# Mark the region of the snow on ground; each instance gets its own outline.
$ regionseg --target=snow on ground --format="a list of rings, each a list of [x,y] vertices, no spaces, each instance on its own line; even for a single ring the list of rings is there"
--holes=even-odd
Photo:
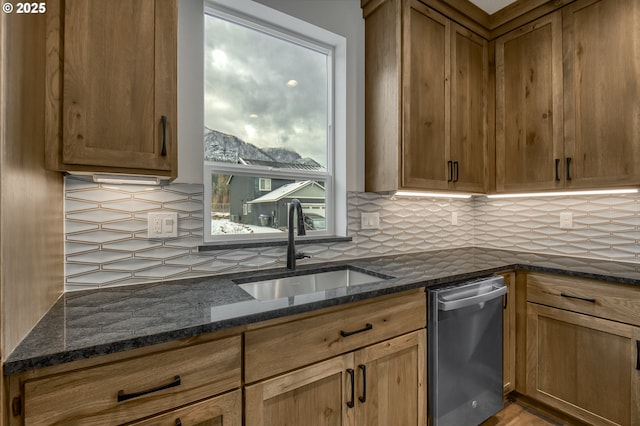
[[[264,233],[279,233],[283,232],[278,229],[253,225],[249,225],[232,222],[228,219],[220,218],[212,218],[211,223],[212,235],[239,234]]]

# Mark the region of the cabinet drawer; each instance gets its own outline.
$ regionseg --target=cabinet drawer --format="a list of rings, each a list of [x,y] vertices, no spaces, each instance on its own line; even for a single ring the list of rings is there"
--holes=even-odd
[[[380,301],[354,305],[341,310],[265,328],[246,332],[245,337],[245,382],[249,383],[309,364],[399,335],[425,327],[426,323],[426,298],[423,291],[416,291]]]
[[[555,307],[635,325],[640,327],[640,287],[602,282],[595,280],[543,274],[531,273],[527,275],[527,301]]]
[[[241,426],[242,412],[242,394],[240,389],[232,392],[178,409],[162,415],[157,416],[138,422],[131,423],[127,426],[167,426],[186,425],[235,426]]]
[[[74,371],[25,381],[24,386],[24,417],[26,425],[79,424],[106,425],[120,424],[193,402],[240,386],[241,372],[241,340],[240,335],[219,340]]]

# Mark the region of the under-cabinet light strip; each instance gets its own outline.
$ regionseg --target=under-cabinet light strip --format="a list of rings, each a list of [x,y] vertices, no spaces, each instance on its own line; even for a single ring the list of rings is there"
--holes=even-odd
[[[467,199],[471,197],[471,194],[444,193],[435,193],[415,191],[398,191],[394,193],[394,196],[401,197],[408,197],[437,198],[452,198]]]
[[[92,177],[93,181],[97,183],[118,184],[157,185],[159,185],[161,182],[160,178],[151,176],[138,176],[116,175],[105,175],[97,174]]]
[[[545,197],[570,196],[593,195],[627,194],[639,193],[639,189],[614,189],[612,190],[596,190],[574,191],[553,192],[525,193],[503,194],[495,194],[487,195],[488,198],[509,198],[532,197]]]

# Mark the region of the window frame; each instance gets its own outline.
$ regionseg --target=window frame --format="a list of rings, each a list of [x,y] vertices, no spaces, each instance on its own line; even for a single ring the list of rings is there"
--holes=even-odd
[[[203,238],[205,243],[225,242],[246,242],[268,240],[286,240],[286,233],[279,235],[271,233],[255,234],[211,235],[211,174],[230,174],[271,179],[280,178],[323,181],[325,185],[325,213],[326,229],[322,231],[312,231],[308,233],[310,237],[346,236],[347,215],[346,204],[346,41],[343,37],[250,0],[204,0],[203,19],[209,14],[282,39],[327,55],[327,147],[326,171],[317,171],[301,169],[281,169],[263,166],[252,166],[204,161],[203,171],[204,191],[204,234]]]

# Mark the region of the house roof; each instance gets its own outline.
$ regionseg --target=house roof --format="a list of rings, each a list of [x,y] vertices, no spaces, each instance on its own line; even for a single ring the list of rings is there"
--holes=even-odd
[[[239,163],[247,165],[258,165],[284,169],[290,169],[313,170],[323,170],[324,168],[319,164],[314,161],[310,163],[296,162],[292,162],[272,161],[256,159],[244,158],[239,158],[238,161]]]
[[[260,197],[248,202],[249,203],[262,203],[275,202],[287,198],[292,198],[315,199],[324,200],[325,196],[325,189],[315,181],[308,180],[306,181],[301,181],[288,184],[282,186]]]

